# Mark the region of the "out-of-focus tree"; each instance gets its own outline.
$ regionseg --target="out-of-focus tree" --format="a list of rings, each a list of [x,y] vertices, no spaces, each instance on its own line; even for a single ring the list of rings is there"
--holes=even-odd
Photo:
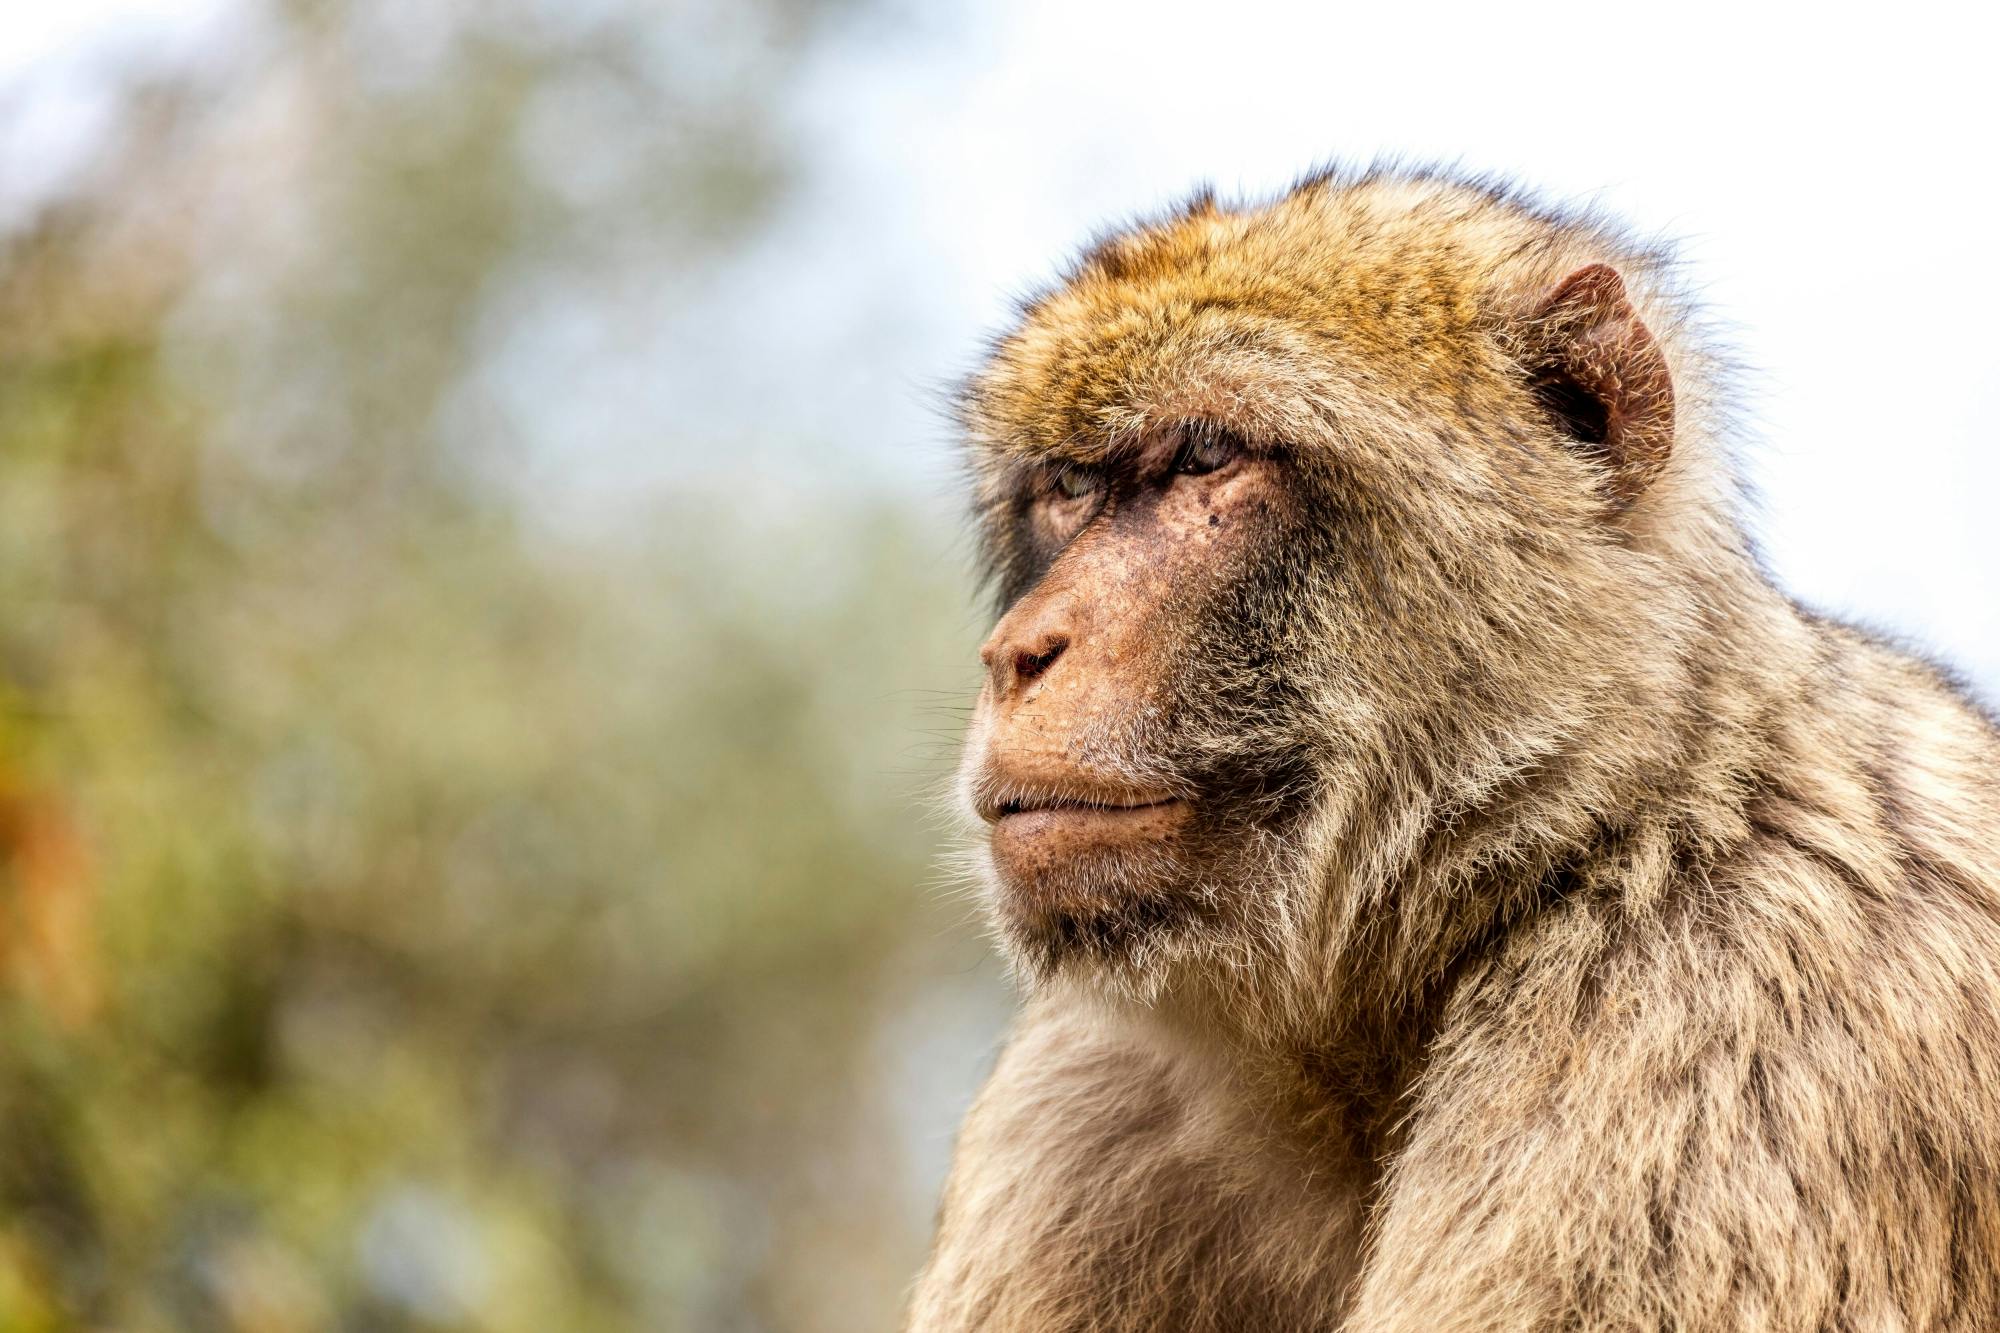
[[[579,366],[738,258],[783,207],[795,171],[775,92],[840,9],[781,3],[410,6],[354,1],[247,10],[227,59],[129,93],[118,139],[0,253],[0,1326],[31,1329],[874,1328],[888,1323],[924,1222],[899,1109],[957,1032],[981,1033],[992,990],[951,909],[926,896],[936,849],[909,802],[933,770],[906,686],[963,683],[966,590],[933,529],[890,502],[761,515],[710,468],[594,527],[586,505],[551,524],[540,488],[565,465],[547,444],[606,420],[529,355],[576,317]],[[695,456],[713,442],[667,435],[658,447]]]

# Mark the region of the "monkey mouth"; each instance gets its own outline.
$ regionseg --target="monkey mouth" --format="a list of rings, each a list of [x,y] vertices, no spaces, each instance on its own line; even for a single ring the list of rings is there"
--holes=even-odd
[[[1043,803],[1007,803],[994,820],[994,848],[1034,843],[1049,851],[1082,851],[1090,847],[1149,841],[1169,835],[1179,827],[1186,803],[1175,797],[1132,804],[1116,804],[1075,801],[1058,801]]]
[[[1047,797],[1043,799],[1023,797],[1014,801],[1002,801],[992,816],[993,823],[1021,815],[1042,815],[1056,811],[1072,811],[1086,815],[1137,815],[1142,811],[1156,811],[1165,805],[1178,805],[1181,797],[1161,797],[1155,801],[1086,801],[1072,797]]]
[[[1179,797],[1165,794],[1065,789],[1026,790],[1012,787],[981,796],[977,812],[991,826],[990,852],[1005,881],[1032,893],[1051,884],[1049,876],[1065,877],[1068,869],[1107,856],[1143,853],[1173,842],[1190,823],[1190,803]]]
[[[1140,815],[1183,804],[1181,798],[1173,796],[1049,793],[982,796],[976,806],[979,817],[992,825],[1024,817],[1046,816],[1059,819],[1072,817],[1089,818],[1094,817],[1115,818]]]

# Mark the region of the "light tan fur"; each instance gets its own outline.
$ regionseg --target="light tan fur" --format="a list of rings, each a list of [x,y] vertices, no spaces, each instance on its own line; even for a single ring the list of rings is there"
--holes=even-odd
[[[1314,777],[1298,817],[1241,851],[1246,876],[1209,885],[1219,925],[1148,933],[1142,946],[1078,957],[1015,950],[1029,994],[1007,1048],[964,1126],[933,1255],[911,1298],[912,1330],[1911,1330],[2000,1328],[2000,736],[1944,674],[1900,650],[1796,607],[1762,572],[1740,522],[1725,380],[1665,257],[1601,223],[1442,174],[1393,170],[1313,178],[1271,205],[1226,210],[1209,200],[1107,240],[1025,313],[969,387],[964,415],[990,547],[1021,468],[1097,459],[1150,431],[1198,418],[1285,448],[1314,483],[1327,547],[1270,554],[1272,580],[1309,590],[1273,650],[1296,687],[1287,710],[1226,708],[1249,674],[1202,676],[1201,752],[1253,767],[1262,753],[1308,754]],[[1672,451],[1625,503],[1588,452],[1556,448],[1526,384],[1547,292],[1594,263],[1613,267],[1672,370]],[[1099,747],[1143,767],[1144,722]]]

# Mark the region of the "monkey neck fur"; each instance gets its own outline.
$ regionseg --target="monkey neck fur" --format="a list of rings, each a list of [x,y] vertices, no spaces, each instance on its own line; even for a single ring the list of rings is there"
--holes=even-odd
[[[1651,601],[1632,600],[1630,623],[1613,630],[1629,651],[1602,671],[1607,694],[1646,705],[1584,713],[1556,746],[1534,745],[1535,759],[1494,750],[1482,771],[1444,771],[1329,796],[1291,867],[1275,871],[1268,944],[1253,958],[1179,960],[1142,979],[1089,973],[1056,978],[1058,992],[1168,1027],[1230,1063],[1248,1096],[1287,1110],[1297,1129],[1354,1155],[1378,1158],[1393,1151],[1400,1097],[1418,1073],[1456,983],[1471,971],[1505,965],[1498,941],[1519,937],[1535,915],[1587,897],[1619,928],[1641,931],[1668,924],[1715,861],[1751,835],[1745,805],[1786,780],[1778,721],[1810,672],[1819,634],[1762,576],[1732,522],[1681,526],[1677,550],[1660,550],[1654,567],[1672,572]]]

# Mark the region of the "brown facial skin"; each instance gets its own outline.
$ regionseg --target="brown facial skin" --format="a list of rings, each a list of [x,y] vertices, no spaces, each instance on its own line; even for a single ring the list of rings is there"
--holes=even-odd
[[[988,672],[965,761],[973,808],[988,824],[999,917],[1020,944],[1049,959],[1079,945],[1101,955],[1123,955],[1187,920],[1229,910],[1218,852],[1243,840],[1243,818],[1232,802],[1246,784],[1203,772],[1199,743],[1203,710],[1245,689],[1237,662],[1199,660],[1210,643],[1255,644],[1254,628],[1237,625],[1233,636],[1204,631],[1211,622],[1241,615],[1231,594],[1250,576],[1292,507],[1285,461],[1218,430],[1195,427],[1155,432],[1136,446],[1089,466],[1056,462],[1023,472],[1011,541],[1040,574],[1012,603],[980,652]]]

